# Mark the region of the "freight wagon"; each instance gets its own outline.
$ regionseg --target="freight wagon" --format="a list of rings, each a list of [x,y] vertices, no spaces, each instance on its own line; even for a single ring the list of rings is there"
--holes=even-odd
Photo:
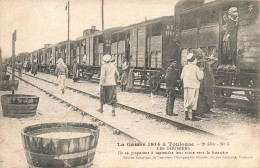
[[[199,48],[203,51],[205,55],[216,61],[214,67],[213,65],[215,76],[216,94],[219,98],[219,101],[226,101],[231,95],[233,91],[244,91],[248,99],[252,102],[259,102],[259,76],[258,72],[259,58],[259,37],[259,1],[244,1],[238,0],[228,1],[220,0],[207,3],[203,0],[195,0],[191,1],[187,0],[180,0],[175,7],[175,15],[176,35],[178,38],[179,43],[181,64],[184,65],[186,61],[186,55],[194,49]]]
[[[112,33],[111,53],[117,62],[117,65],[120,69],[122,65],[122,61],[125,57],[128,62],[135,73],[135,80],[143,81],[145,84],[149,83],[151,90],[155,91],[159,89],[160,85],[164,80],[164,76],[167,68],[169,65],[168,61],[173,58],[178,59],[178,55],[179,51],[178,43],[175,38],[175,33],[174,16],[166,16],[155,19],[146,21],[136,24],[125,27],[121,30]]]

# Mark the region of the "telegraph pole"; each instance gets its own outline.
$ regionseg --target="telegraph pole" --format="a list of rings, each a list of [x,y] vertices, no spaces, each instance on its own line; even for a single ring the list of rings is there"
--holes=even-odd
[[[68,3],[66,5],[66,10],[68,10],[68,40],[69,42],[69,38],[70,24],[70,1],[68,1]]]
[[[12,35],[12,79],[14,82],[15,78],[15,48],[16,34],[16,29]],[[14,94],[14,90],[12,90],[12,94]]]
[[[102,13],[102,32],[104,29],[104,0],[102,0],[102,9],[101,7]]]

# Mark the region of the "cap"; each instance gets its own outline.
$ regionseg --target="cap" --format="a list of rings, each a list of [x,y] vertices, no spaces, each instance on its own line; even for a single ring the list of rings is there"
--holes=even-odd
[[[178,62],[174,59],[170,59],[169,61],[170,63],[174,62]]]
[[[189,62],[193,62],[195,59],[196,58],[194,54],[193,53],[189,53],[187,56],[187,61]]]
[[[103,56],[103,61],[108,62],[111,60],[111,55],[107,54]]]

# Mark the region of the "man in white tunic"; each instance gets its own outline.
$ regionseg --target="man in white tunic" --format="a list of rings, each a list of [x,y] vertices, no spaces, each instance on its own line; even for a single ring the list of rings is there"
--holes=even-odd
[[[185,120],[190,120],[188,113],[190,109],[191,111],[192,109],[192,116],[191,120],[193,121],[197,121],[201,119],[197,118],[196,118],[195,114],[197,109],[197,104],[199,93],[200,84],[200,80],[202,80],[204,76],[202,69],[199,68],[196,64],[197,64],[197,60],[194,54],[193,53],[189,53],[187,56],[188,65],[185,65],[182,71],[181,78],[183,80],[184,90],[184,106],[185,116]]]
[[[61,90],[62,94],[64,94],[65,82],[65,80],[68,76],[68,69],[65,63],[64,63],[62,58],[59,58],[58,62],[57,60],[57,66],[55,72],[55,73],[57,77],[59,82],[59,86]]]

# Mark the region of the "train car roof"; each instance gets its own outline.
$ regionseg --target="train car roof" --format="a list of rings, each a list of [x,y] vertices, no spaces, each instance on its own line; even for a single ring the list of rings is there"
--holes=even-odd
[[[175,8],[175,13],[181,12],[194,9],[199,9],[197,8],[204,7],[214,5],[222,3],[228,3],[228,1],[222,0],[180,0],[180,1],[176,3]]]
[[[58,46],[68,44],[74,41],[70,40],[65,40],[67,41],[63,41],[56,44]]]
[[[175,16],[164,16],[157,18],[148,20],[141,22],[135,24],[129,25],[125,27],[120,30],[113,32],[115,33],[119,33],[125,31],[134,27],[146,25],[155,23],[166,20],[171,19],[175,18],[173,17]]]
[[[103,31],[97,31],[93,33],[90,34],[90,35],[82,37],[77,38],[76,41],[82,40],[89,37],[98,36],[104,34],[112,32],[110,33],[112,33],[116,31],[122,30],[124,27],[113,27],[115,28],[110,28]]]

